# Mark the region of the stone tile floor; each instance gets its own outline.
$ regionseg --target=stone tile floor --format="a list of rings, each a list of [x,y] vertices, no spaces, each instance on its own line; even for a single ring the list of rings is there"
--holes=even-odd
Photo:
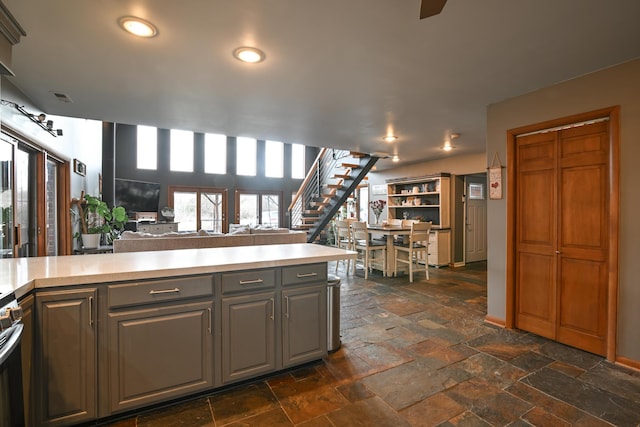
[[[431,269],[429,282],[420,273],[412,285],[405,277],[389,279],[374,273],[365,281],[360,271],[354,277],[341,270],[341,317],[342,347],[321,362],[203,397],[111,423],[114,427],[143,426],[428,426],[640,426],[640,373],[611,364],[599,357],[522,331],[506,330],[484,323],[486,308],[486,263],[475,263],[462,268]]]

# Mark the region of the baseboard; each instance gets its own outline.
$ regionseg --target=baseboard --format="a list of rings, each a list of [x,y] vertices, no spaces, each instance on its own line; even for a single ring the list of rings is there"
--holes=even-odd
[[[455,262],[451,265],[455,268],[459,267],[463,267],[467,264],[464,262]]]
[[[497,318],[490,316],[486,315],[484,321],[487,323],[503,328],[505,328],[506,323],[505,320]]]
[[[615,364],[628,368],[638,371],[640,371],[640,361],[635,360],[624,357],[618,356],[616,358]]]

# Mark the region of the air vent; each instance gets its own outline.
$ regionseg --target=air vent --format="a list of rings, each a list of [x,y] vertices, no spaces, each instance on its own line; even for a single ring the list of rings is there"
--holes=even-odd
[[[56,98],[58,100],[65,103],[71,103],[73,102],[69,96],[61,92],[57,92],[53,91],[55,92],[51,92]]]

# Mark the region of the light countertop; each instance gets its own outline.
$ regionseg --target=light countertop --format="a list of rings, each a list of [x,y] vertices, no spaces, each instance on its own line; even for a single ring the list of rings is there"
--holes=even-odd
[[[0,259],[0,296],[13,291],[18,298],[37,288],[159,278],[177,276],[295,265],[355,258],[355,252],[314,244],[292,244],[242,246],[219,248],[169,250],[165,251],[81,255],[4,259]]]

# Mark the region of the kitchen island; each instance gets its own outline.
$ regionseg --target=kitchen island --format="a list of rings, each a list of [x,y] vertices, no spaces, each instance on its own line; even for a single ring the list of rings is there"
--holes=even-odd
[[[204,392],[320,359],[327,353],[327,261],[355,258],[354,252],[312,244],[287,244],[283,245],[237,247],[0,260],[1,293],[10,285],[24,307],[26,332],[23,348],[28,415],[34,425],[72,425],[116,415],[159,403]]]

